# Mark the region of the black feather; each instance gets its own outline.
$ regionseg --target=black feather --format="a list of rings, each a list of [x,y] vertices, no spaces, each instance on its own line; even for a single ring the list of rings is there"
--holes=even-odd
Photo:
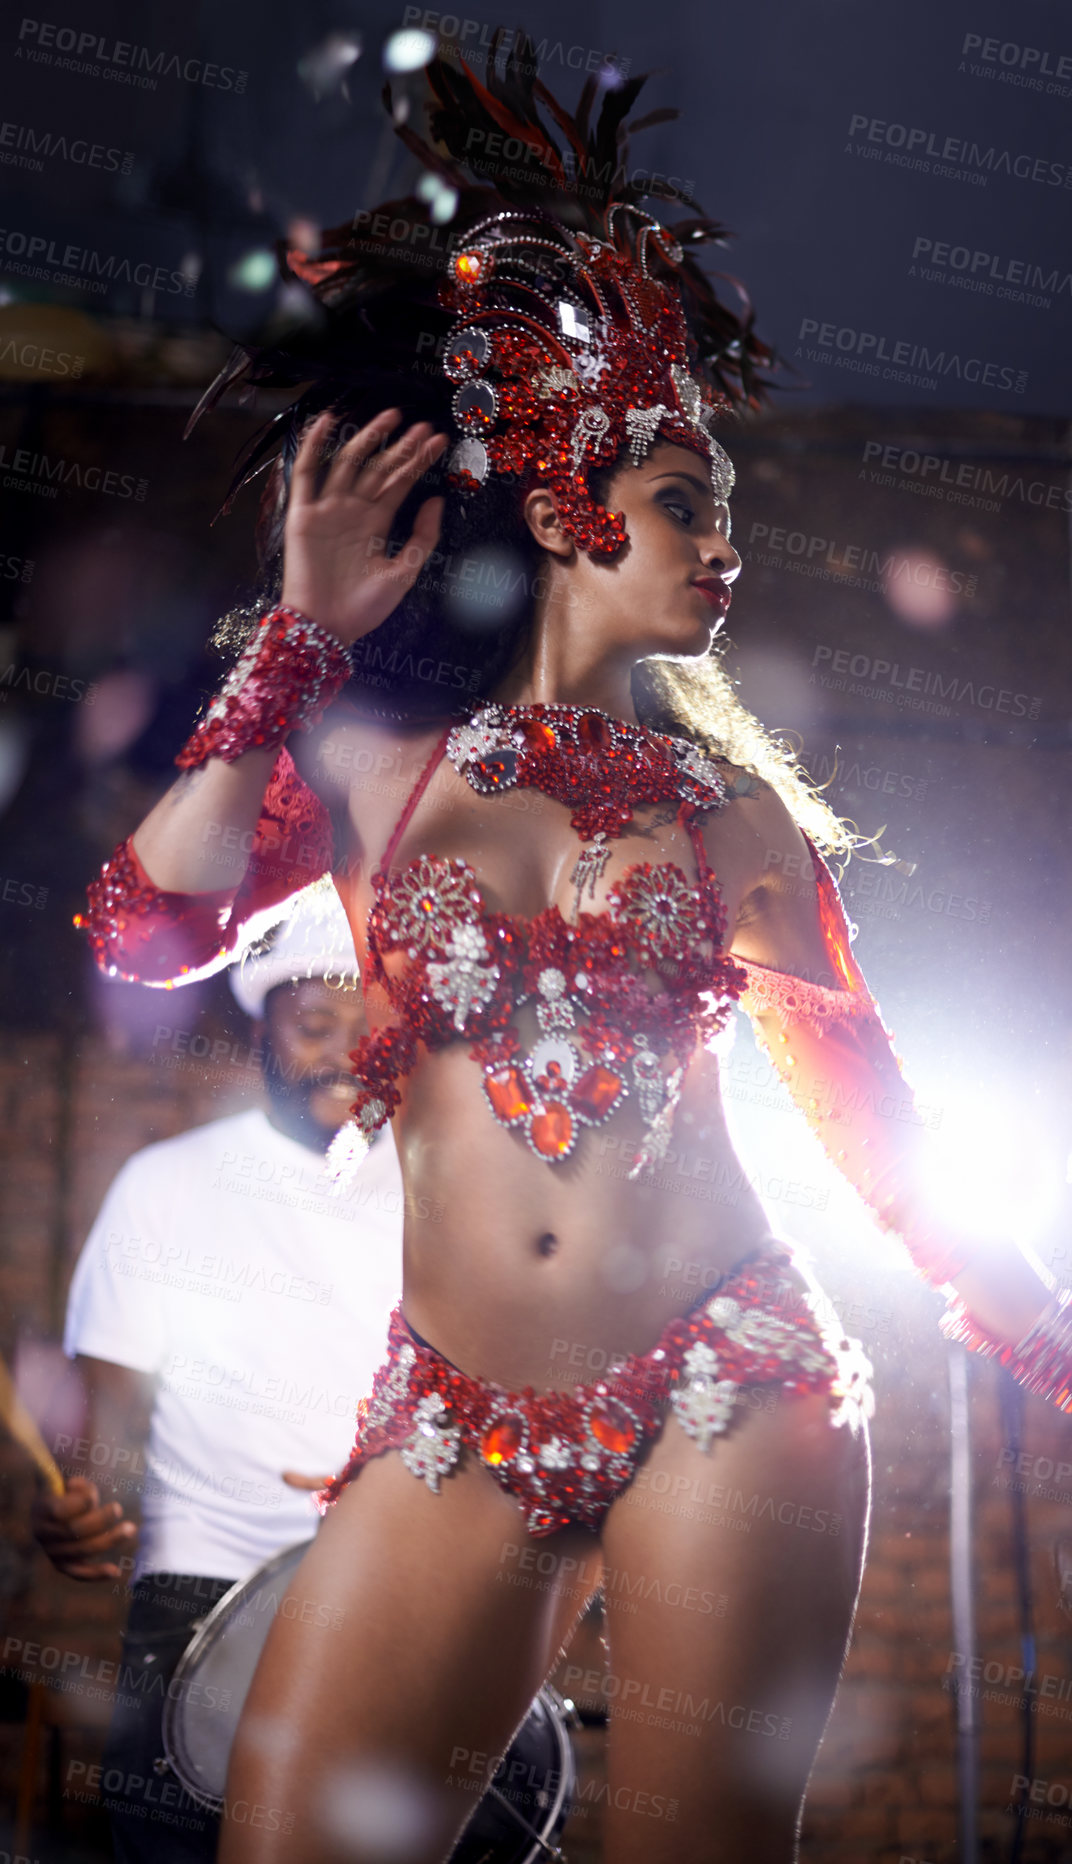
[[[483,83],[458,56],[441,52],[427,68],[426,133],[409,121],[394,123],[404,147],[459,197],[449,227],[432,220],[430,205],[415,195],[384,204],[381,210],[324,233],[320,252],[312,257],[279,246],[280,276],[304,284],[310,295],[310,318],[258,344],[237,349],[201,399],[187,430],[236,385],[302,390],[296,401],[249,444],[239,460],[229,496],[281,454],[312,412],[341,402],[355,404],[393,376],[415,381],[429,408],[450,419],[446,384],[417,361],[453,322],[436,293],[454,241],[483,218],[510,210],[556,219],[570,229],[605,240],[607,210],[614,199],[637,209],[654,190],[629,173],[629,137],[679,114],[665,107],[628,121],[648,78],[643,74],[610,86],[588,76],[572,115],[538,77],[536,49],[527,34],[498,31]],[[685,251],[675,264],[648,242],[647,261],[653,275],[680,292],[697,370],[731,401],[756,407],[769,388],[776,355],[755,333],[753,309],[742,288],[730,278],[739,308],[724,304],[694,256],[703,244],[725,244],[727,230],[669,181],[658,189],[659,200],[679,203],[689,215],[666,229]],[[505,161],[498,155],[504,136],[519,140],[521,160]],[[382,213],[392,230],[389,240],[371,232]],[[637,231],[633,217],[618,215],[618,229]],[[384,106],[393,114],[392,93],[386,88]]]

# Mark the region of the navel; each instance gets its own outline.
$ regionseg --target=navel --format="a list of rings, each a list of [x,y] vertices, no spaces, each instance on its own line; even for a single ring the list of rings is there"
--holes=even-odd
[[[538,1253],[543,1257],[547,1258],[555,1254],[559,1246],[557,1235],[551,1232],[545,1232],[537,1238],[536,1246]]]

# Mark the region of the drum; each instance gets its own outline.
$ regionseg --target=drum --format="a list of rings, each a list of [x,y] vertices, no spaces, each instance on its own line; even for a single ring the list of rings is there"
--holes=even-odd
[[[306,1541],[280,1552],[225,1594],[198,1626],[174,1673],[163,1712],[163,1739],[167,1762],[185,1790],[199,1804],[214,1811],[222,1807],[229,1757],[240,1714],[273,1619],[283,1606],[291,1580],[310,1543]],[[452,1855],[451,1864],[531,1864],[561,1856],[556,1843],[566,1823],[575,1789],[576,1775],[564,1701],[552,1688],[541,1689]]]

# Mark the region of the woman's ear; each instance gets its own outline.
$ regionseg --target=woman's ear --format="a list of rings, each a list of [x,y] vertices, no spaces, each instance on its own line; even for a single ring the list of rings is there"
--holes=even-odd
[[[574,541],[563,527],[554,494],[545,486],[535,488],[526,495],[522,507],[522,515],[533,538],[548,553],[564,561],[570,559],[575,551]]]

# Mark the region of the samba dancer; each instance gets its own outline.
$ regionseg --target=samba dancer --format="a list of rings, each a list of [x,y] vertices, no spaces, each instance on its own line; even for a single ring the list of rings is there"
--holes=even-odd
[[[761,1743],[746,1719],[711,1716],[698,1737],[612,1713],[604,1855],[610,1864],[787,1863],[848,1640],[861,1572],[867,1507],[866,1362],[820,1319],[807,1278],[751,1193],[730,1208],[681,1205],[658,1175],[668,1138],[732,1169],[715,1049],[735,1000],[745,1005],[797,1101],[881,1223],[901,1233],[925,1277],[963,1297],[949,1326],[984,1351],[1000,1350],[1025,1384],[1068,1399],[1065,1308],[1013,1246],[986,1253],[927,1214],[918,1129],[873,1111],[905,1088],[822,857],[853,839],[747,713],[711,653],[741,564],[728,533],[732,469],[714,430],[732,402],[755,402],[769,357],[750,326],[719,302],[691,251],[721,230],[694,214],[666,228],[641,211],[620,136],[640,85],[587,86],[574,119],[531,77],[535,56],[523,45],[481,86],[460,64],[433,63],[430,142],[401,127],[435,180],[389,210],[390,242],[363,218],[288,266],[316,292],[319,319],[271,352],[238,356],[220,381],[313,383],[250,456],[250,473],[277,456],[265,499],[268,613],[179,760],[186,773],[96,883],[88,922],[102,964],[160,981],[220,960],[250,912],[288,884],[235,866],[228,892],[204,854],[206,824],[224,822],[257,848],[300,842],[334,873],[358,942],[373,1033],[355,1052],[358,1127],[394,1124],[408,1196],[435,1196],[443,1224],[406,1214],[403,1303],[350,1460],[294,1592],[338,1605],[345,1628],[330,1635],[277,1619],[254,1683],[232,1761],[231,1791],[288,1808],[293,1834],[227,1830],[224,1860],[444,1858],[473,1804],[452,1756],[501,1753],[584,1601],[499,1583],[505,1548],[532,1545],[728,1595],[726,1617],[691,1618],[653,1600],[606,1601],[611,1673],[663,1699],[738,1704],[776,1716],[785,1738]],[[775,1524],[758,1523],[746,1543],[650,1500],[709,1480],[716,1476],[841,1515],[843,1532],[787,1551]],[[472,588],[492,551],[524,567],[520,608],[474,640]],[[553,1340],[626,1354],[593,1386],[553,1385]],[[466,153],[505,133],[531,156],[482,188],[466,177]],[[694,1308],[665,1274],[669,1254],[697,1263],[710,1293]],[[629,1810],[653,1787],[679,1801],[674,1824]],[[457,191],[448,260],[427,196]],[[385,1782],[399,1789],[390,1847],[374,1830]],[[789,892],[773,883],[787,863],[810,880]],[[415,372],[429,348],[442,355],[443,375]],[[446,472],[444,500],[427,498],[427,477]]]

